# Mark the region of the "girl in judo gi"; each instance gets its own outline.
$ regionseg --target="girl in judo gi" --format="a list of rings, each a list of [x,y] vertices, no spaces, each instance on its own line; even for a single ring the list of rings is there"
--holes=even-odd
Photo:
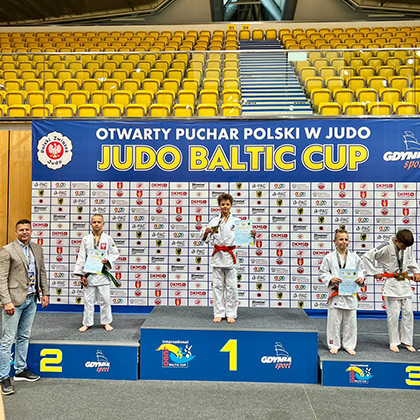
[[[338,286],[343,281],[340,277],[340,269],[352,269],[357,270],[357,273],[355,282],[360,286],[364,285],[365,272],[363,263],[357,254],[348,250],[349,242],[349,237],[347,231],[343,229],[337,229],[335,233],[334,242],[336,249],[325,256],[320,267],[320,278],[323,283],[327,285],[330,291],[330,295],[328,299],[327,340],[328,347],[331,354],[336,354],[341,346],[340,332],[341,324],[343,324],[343,348],[351,355],[356,355],[355,349],[357,342],[357,321],[356,314],[358,298],[356,292],[352,295],[339,295]]]
[[[111,236],[103,232],[104,224],[104,217],[100,214],[94,214],[91,219],[92,232],[84,237],[78,253],[74,274],[81,277],[81,282],[84,288],[84,304],[83,325],[79,329],[80,332],[86,332],[94,323],[94,312],[95,296],[98,301],[100,306],[100,320],[106,331],[110,331],[114,328],[111,326],[112,318],[110,290],[110,280],[108,276],[102,273],[98,274],[89,274],[84,271],[85,264],[89,250],[95,249],[104,251],[106,256],[101,262],[106,270],[112,269],[114,262],[119,258],[119,252]]]

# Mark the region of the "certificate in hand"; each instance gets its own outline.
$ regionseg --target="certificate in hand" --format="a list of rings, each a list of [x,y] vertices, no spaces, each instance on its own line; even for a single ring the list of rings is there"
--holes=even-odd
[[[235,219],[235,240],[237,245],[250,245],[253,243],[253,239],[251,235],[252,226],[252,222],[248,219],[243,220],[239,220]]]
[[[106,251],[95,249],[89,249],[87,254],[87,258],[84,267],[84,271],[87,273],[101,274],[103,266],[102,260],[107,258],[106,257]]]
[[[342,296],[351,296],[357,293],[357,284],[355,281],[357,278],[357,270],[347,269],[340,269],[340,278],[343,282],[338,284],[338,294]]]

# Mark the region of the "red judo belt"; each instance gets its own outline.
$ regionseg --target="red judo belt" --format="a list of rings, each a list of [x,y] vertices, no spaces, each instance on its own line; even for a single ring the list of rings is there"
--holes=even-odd
[[[332,288],[332,292],[328,298],[327,301],[327,304],[331,298],[335,296],[339,295],[338,286],[333,286]],[[356,293],[356,297],[359,302],[361,299],[358,293]]]
[[[236,266],[236,259],[235,255],[233,251],[234,250],[236,249],[236,246],[229,246],[229,247],[224,245],[220,246],[218,245],[214,245],[214,251],[212,255],[213,257],[218,251],[227,252],[232,255],[233,261],[233,262]]]
[[[390,273],[389,273],[385,272],[387,273],[382,273],[381,276],[385,278],[394,278],[399,281],[410,280],[412,280],[412,277],[408,275],[408,272],[404,272],[396,273],[398,272]]]

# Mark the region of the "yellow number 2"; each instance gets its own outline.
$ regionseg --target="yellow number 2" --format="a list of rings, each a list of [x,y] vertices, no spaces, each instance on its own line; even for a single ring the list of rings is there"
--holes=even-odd
[[[52,356],[50,357],[45,357],[41,359],[40,364],[40,372],[62,372],[62,366],[58,366],[62,361],[62,351],[59,349],[42,349],[39,356]]]
[[[229,370],[232,371],[237,371],[237,340],[230,339],[223,347],[220,351],[221,352],[229,352]]]

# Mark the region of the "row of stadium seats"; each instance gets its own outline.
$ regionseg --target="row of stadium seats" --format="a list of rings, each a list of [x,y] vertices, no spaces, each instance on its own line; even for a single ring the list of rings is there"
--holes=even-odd
[[[241,112],[241,108],[239,104],[222,104],[219,109],[218,104],[201,104],[197,105],[196,109],[188,105],[182,104],[176,104],[172,107],[165,104],[152,104],[149,106],[140,103],[123,105],[121,104],[105,104],[101,105],[93,103],[89,104],[59,104],[55,105],[49,104],[45,104],[31,105],[27,104],[13,105],[9,106],[4,104],[0,104],[0,117],[22,118],[31,117],[37,118],[46,117],[54,117],[69,118],[73,117],[92,118],[101,116],[108,118],[129,117],[136,118],[148,116],[153,117],[190,117],[194,116],[203,117],[215,117],[220,115],[227,116],[238,116]]]
[[[83,33],[77,32],[53,33],[24,33],[20,35],[16,33],[0,33],[0,48],[3,53],[14,52],[53,52],[58,51],[62,52],[107,51],[178,51],[201,50],[236,50],[238,46],[238,36],[236,31],[230,31],[216,30],[212,32],[208,31],[191,31],[186,32],[182,31],[164,31],[160,34],[157,30],[148,32],[143,31],[133,32],[129,31],[121,33],[115,32],[89,32]]]
[[[399,89],[385,88],[378,90],[371,88],[360,88],[354,91],[354,90],[348,88],[344,88],[332,90],[325,88],[316,88],[311,90],[310,97],[314,108],[318,111],[319,104],[323,102],[329,102],[331,101],[341,105],[347,102],[351,102],[355,101],[364,103],[375,102],[386,102],[392,105],[401,102],[409,102],[418,105],[420,104],[420,89],[407,89],[402,92]]]
[[[361,102],[346,102],[341,105],[335,102],[321,102],[318,107],[318,111],[319,115],[330,116],[346,115],[351,116],[376,115],[383,115],[383,116],[395,114],[396,115],[416,115],[419,111],[419,106],[413,103],[407,102],[396,102],[392,105],[386,102],[371,102],[367,103]]]
[[[143,89],[134,92],[127,90],[117,90],[113,91],[105,90],[97,90],[91,92],[87,90],[77,90],[70,92],[64,90],[60,90],[48,92],[42,91],[33,91],[28,93],[25,91],[0,91],[0,98],[2,103],[10,106],[24,104],[34,105],[49,104],[56,105],[69,103],[77,105],[81,104],[94,103],[101,105],[111,103],[115,103],[126,105],[133,103],[143,103],[148,106],[154,102],[167,105],[171,108],[175,103],[190,105],[193,109],[198,103],[217,104],[240,103],[240,91],[236,89],[224,89],[221,94],[217,90],[209,89],[202,89],[198,94],[196,90],[160,90],[155,91]]]

